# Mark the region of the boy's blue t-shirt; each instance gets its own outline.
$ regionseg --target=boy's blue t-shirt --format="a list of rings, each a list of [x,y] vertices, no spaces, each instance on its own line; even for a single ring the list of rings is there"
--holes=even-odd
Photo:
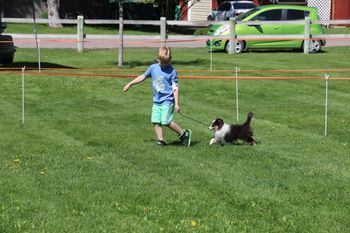
[[[170,65],[169,65],[165,68],[164,68],[158,63],[154,64],[151,64],[144,74],[145,77],[151,77],[152,82],[153,96],[153,102],[157,104],[170,103],[174,103],[174,96],[173,92],[174,92],[173,86],[177,86],[178,85],[178,81],[177,74],[174,68]]]

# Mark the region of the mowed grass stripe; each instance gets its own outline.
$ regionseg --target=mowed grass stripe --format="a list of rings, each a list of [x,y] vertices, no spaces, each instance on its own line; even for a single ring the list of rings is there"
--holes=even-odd
[[[175,119],[178,123],[193,130],[193,147],[183,148],[175,145],[163,148],[156,147],[154,143],[154,131],[149,121],[152,100],[149,80],[126,93],[122,93],[122,86],[129,80],[121,79],[82,77],[38,77],[28,74],[26,90],[26,121],[24,125],[20,124],[20,78],[15,75],[5,78],[1,85],[0,103],[5,103],[1,113],[0,173],[1,177],[0,204],[0,231],[5,232],[225,232],[345,232],[350,227],[347,220],[350,188],[348,167],[350,163],[348,156],[349,146],[348,114],[349,110],[348,82],[330,82],[329,136],[324,138],[324,81],[239,81],[240,95],[240,122],[244,121],[248,111],[254,111],[256,118],[253,124],[258,145],[254,146],[240,145],[208,146],[211,133],[205,127],[175,113]],[[208,124],[213,118],[220,116],[232,123],[236,123],[234,81],[202,80],[180,80],[181,106],[183,113]],[[287,67],[297,69],[321,66],[346,68],[335,61],[328,63],[335,53],[342,62],[348,55],[345,49],[331,48],[319,56],[306,56],[296,53],[281,52],[273,53],[250,53],[234,56],[216,53],[215,56],[227,58],[227,63],[217,63],[219,69],[227,69],[228,65],[238,63],[244,68],[254,69],[263,66],[261,62],[251,62],[259,59],[266,69]],[[116,50],[90,51],[81,55],[71,50],[44,50],[46,64],[79,67],[114,67]],[[206,68],[206,51],[199,49],[174,49],[174,63],[178,69]],[[145,69],[148,62],[154,60],[155,49],[126,49],[126,64],[136,64],[135,69]],[[20,56],[15,59],[22,65],[31,60],[30,53],[36,50],[19,50]],[[166,129],[166,139],[171,142],[178,138]]]

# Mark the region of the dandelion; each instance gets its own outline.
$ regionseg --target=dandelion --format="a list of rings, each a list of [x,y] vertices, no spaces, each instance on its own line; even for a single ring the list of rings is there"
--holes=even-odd
[[[198,222],[195,220],[191,220],[191,226],[193,227],[197,227],[198,226]]]
[[[15,165],[19,165],[21,161],[19,160],[21,159],[17,159],[13,160],[13,162]]]
[[[12,169],[16,169],[20,167],[21,165],[21,160],[19,159],[14,159],[12,162],[11,167],[12,165]]]
[[[49,168],[45,167],[44,170],[40,171],[40,175],[45,175],[47,173],[48,169]]]

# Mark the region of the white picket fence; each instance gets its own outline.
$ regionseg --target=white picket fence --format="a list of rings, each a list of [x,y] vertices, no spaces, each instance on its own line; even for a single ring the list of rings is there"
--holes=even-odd
[[[125,25],[151,25],[160,27],[160,33],[158,38],[162,43],[166,43],[167,38],[166,29],[167,26],[199,27],[208,27],[213,24],[230,24],[230,36],[226,37],[220,36],[211,36],[207,35],[203,36],[193,36],[193,40],[209,40],[218,38],[230,40],[232,44],[237,40],[266,39],[294,39],[305,40],[304,47],[304,53],[308,53],[309,41],[312,39],[325,39],[323,40],[332,39],[350,39],[350,34],[333,34],[311,35],[310,32],[310,24],[335,25],[350,25],[350,20],[320,20],[314,21],[307,18],[305,20],[287,21],[269,21],[247,22],[237,21],[233,18],[229,21],[176,21],[172,20],[168,21],[164,18],[157,20],[100,20],[84,19],[83,16],[78,16],[77,19],[62,19],[58,20],[36,19],[36,23],[41,24],[48,24],[51,22],[65,24],[77,24],[77,48],[79,52],[84,51],[84,39],[86,36],[84,33],[84,25],[119,25],[121,21]],[[254,25],[275,24],[299,24],[304,25],[304,35],[236,35],[235,30],[235,26],[238,24]],[[29,18],[3,18],[2,22],[13,23],[33,23],[33,19]],[[111,35],[105,35],[104,39],[115,39],[115,36]],[[122,40],[123,34],[119,29],[119,39]],[[230,53],[234,53],[234,46],[230,46],[231,50]]]

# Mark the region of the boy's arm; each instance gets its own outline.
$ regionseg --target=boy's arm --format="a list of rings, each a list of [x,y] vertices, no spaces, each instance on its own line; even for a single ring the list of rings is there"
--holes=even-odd
[[[174,97],[175,103],[175,110],[176,112],[180,112],[179,94],[179,90],[178,79],[176,71],[174,70],[172,78],[172,85]]]
[[[137,77],[124,86],[123,89],[124,92],[128,91],[128,89],[132,86],[141,82],[145,80],[146,76],[144,75],[145,74],[141,75]]]
[[[180,112],[179,97],[179,91],[178,86],[174,91],[175,106],[175,110],[176,112]]]

